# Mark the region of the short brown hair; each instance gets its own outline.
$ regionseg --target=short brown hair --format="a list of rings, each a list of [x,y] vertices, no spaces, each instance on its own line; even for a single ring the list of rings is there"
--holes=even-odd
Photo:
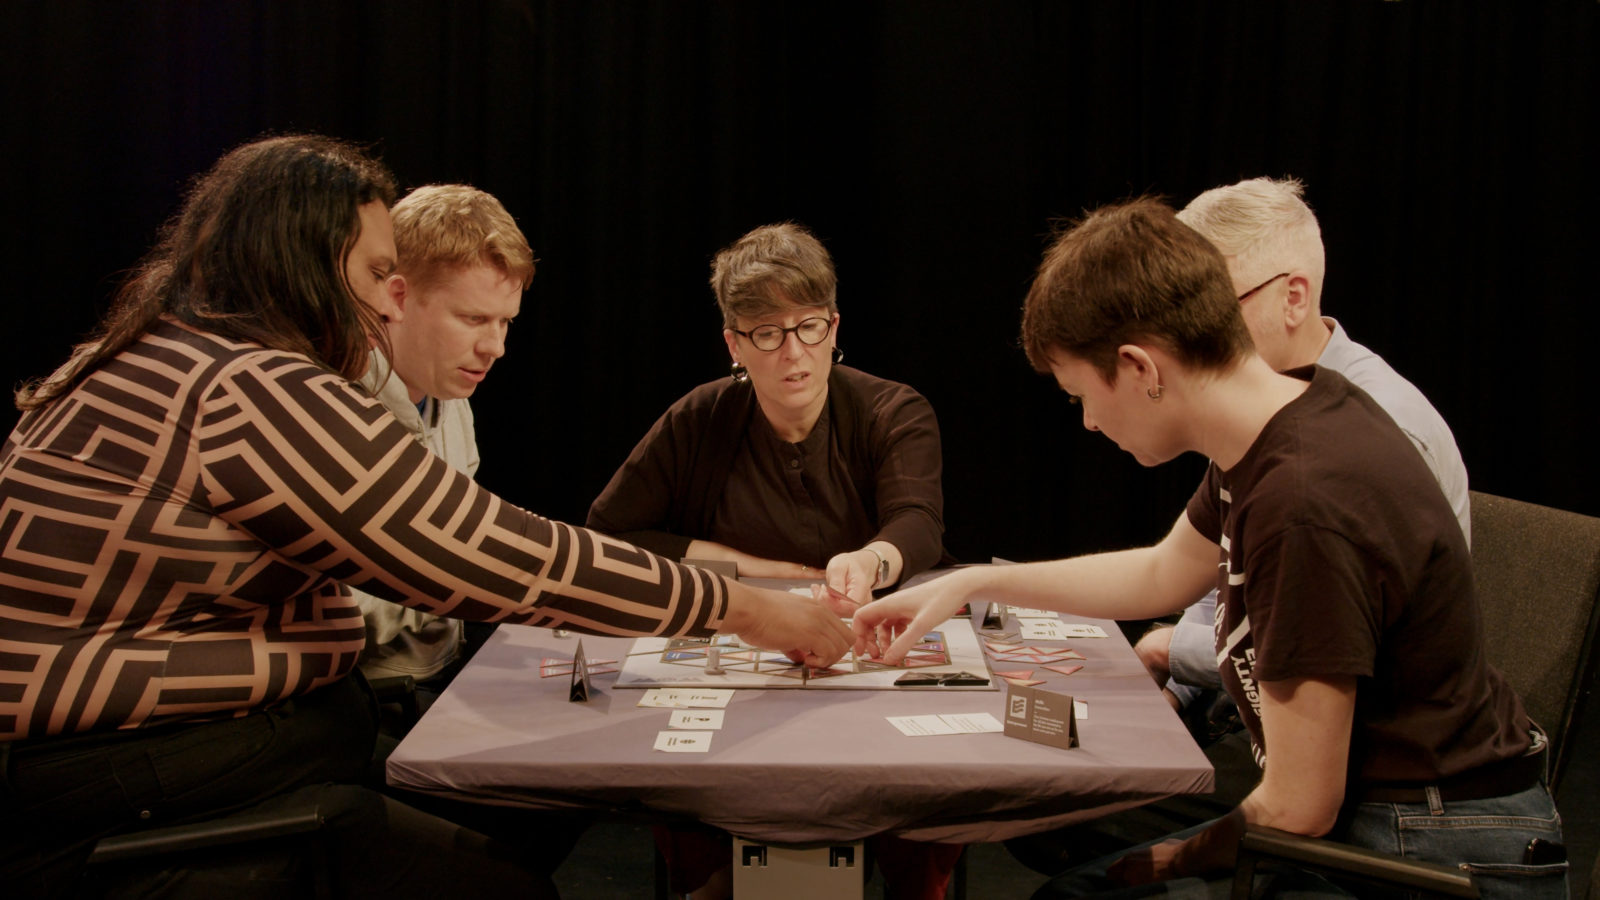
[[[1031,364],[1040,372],[1049,372],[1052,351],[1065,351],[1092,364],[1109,383],[1115,380],[1118,346],[1131,343],[1156,342],[1185,365],[1203,369],[1224,369],[1253,349],[1223,257],[1209,241],[1177,219],[1169,205],[1150,197],[1097,209],[1059,235],[1045,254],[1024,305],[1021,340]]]
[[[801,225],[786,222],[758,227],[718,253],[713,262],[710,282],[722,313],[725,328],[734,328],[738,317],[754,318],[792,307],[824,307],[831,316],[837,312],[836,277],[830,255],[813,234]]]
[[[445,271],[487,264],[526,289],[531,285],[536,261],[526,237],[498,199],[485,192],[465,184],[444,184],[419,187],[400,200],[392,210],[399,271],[414,283],[425,283]]]

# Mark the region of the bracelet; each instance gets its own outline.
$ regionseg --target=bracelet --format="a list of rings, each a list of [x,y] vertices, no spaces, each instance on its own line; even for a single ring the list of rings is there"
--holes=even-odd
[[[872,553],[878,560],[878,565],[874,571],[874,581],[871,587],[875,589],[879,586],[881,582],[887,580],[889,568],[889,564],[885,556],[869,545],[863,548]]]

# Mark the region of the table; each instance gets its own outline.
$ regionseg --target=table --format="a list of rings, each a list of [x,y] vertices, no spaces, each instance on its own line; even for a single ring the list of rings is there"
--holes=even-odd
[[[623,658],[632,639],[569,635],[527,626],[502,625],[387,760],[387,779],[402,788],[487,803],[698,819],[752,841],[787,844],[851,841],[886,832],[917,840],[965,843],[1001,840],[1107,814],[1175,794],[1209,791],[1214,780],[1211,768],[1112,621],[1063,617],[1102,625],[1109,637],[1066,642],[1086,658],[1077,674],[1063,676],[1032,666],[1046,689],[1064,691],[1088,704],[1089,715],[1079,723],[1080,748],[1063,750],[997,734],[906,737],[885,720],[888,716],[988,712],[1002,720],[1005,690],[941,693],[932,691],[738,690],[707,754],[658,753],[651,748],[671,711],[636,707],[641,691],[613,688],[611,674],[591,679],[598,693],[586,703],[568,702],[569,678],[539,676],[543,657],[571,657],[581,636],[587,658]],[[1002,662],[1001,669],[1030,667]]]

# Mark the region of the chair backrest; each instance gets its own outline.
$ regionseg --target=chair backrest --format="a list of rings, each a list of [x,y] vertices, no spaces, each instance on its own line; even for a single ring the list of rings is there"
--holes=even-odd
[[[1596,597],[1600,590],[1600,519],[1475,491],[1471,493],[1472,555],[1489,661],[1506,676],[1532,718],[1546,729],[1551,741],[1550,787],[1554,792],[1570,755],[1566,740],[1594,683],[1594,649],[1597,615]]]

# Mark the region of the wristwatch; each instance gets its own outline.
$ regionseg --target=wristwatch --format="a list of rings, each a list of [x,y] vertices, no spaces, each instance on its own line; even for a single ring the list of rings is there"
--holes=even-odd
[[[879,560],[874,575],[874,581],[871,587],[875,589],[886,584],[889,579],[890,567],[889,562],[884,555],[871,546],[865,548]]]

